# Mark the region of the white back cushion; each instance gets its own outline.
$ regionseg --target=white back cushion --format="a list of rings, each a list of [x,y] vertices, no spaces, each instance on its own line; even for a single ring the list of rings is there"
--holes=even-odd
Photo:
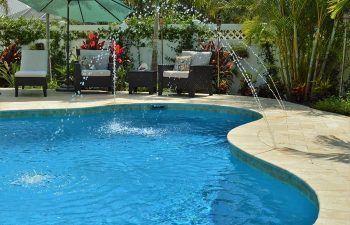
[[[198,66],[209,65],[211,56],[212,56],[212,52],[208,51],[209,52],[205,52],[187,51],[183,51],[181,55],[184,56],[191,56],[192,58],[191,66]]]
[[[80,52],[80,64],[84,65],[82,69],[88,69],[101,70],[108,69],[109,57],[109,51],[105,50],[91,50],[81,49]]]
[[[22,50],[22,54],[20,70],[23,71],[46,71],[47,73],[48,65],[48,51],[46,50]]]

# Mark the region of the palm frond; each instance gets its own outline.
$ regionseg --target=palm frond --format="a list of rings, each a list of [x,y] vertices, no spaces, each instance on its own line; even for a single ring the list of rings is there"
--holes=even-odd
[[[331,15],[331,18],[334,19],[344,10],[350,8],[350,0],[330,0],[328,1],[329,7],[328,5],[328,10]]]

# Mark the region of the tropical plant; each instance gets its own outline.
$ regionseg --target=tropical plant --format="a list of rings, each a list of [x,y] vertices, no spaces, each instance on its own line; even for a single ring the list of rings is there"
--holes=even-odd
[[[313,94],[314,94],[313,98],[319,100],[329,97],[335,94],[336,89],[333,88],[334,86],[331,81],[330,79],[324,79],[326,80],[318,79],[315,81]]]
[[[90,32],[86,41],[83,41],[83,43],[80,47],[81,49],[98,50],[102,49],[104,45],[105,41],[99,42],[100,39],[98,33],[96,32]]]
[[[306,84],[304,83],[296,83],[292,85],[292,87],[290,97],[291,100],[296,102],[301,103],[304,101],[304,97],[306,92]]]
[[[211,51],[212,52],[212,56],[210,62],[211,65],[215,66],[215,69],[213,71],[213,87],[216,93],[224,94],[228,94],[230,90],[233,83],[233,78],[235,74],[234,72],[235,66],[233,62],[231,54],[227,51],[223,50],[223,48],[217,48],[213,41],[210,41],[206,44],[202,45],[202,48],[207,51]]]
[[[19,48],[15,42],[12,42],[9,46],[5,47],[5,48],[1,54],[0,55],[0,64],[6,62],[9,64],[15,63],[19,63],[21,59],[21,52]]]
[[[337,21],[332,21],[327,14],[328,3],[322,0],[316,0],[312,1],[306,0],[276,1],[254,1],[250,0],[246,1],[241,0],[237,0],[236,3],[250,9],[256,16],[248,20],[244,24],[244,31],[248,40],[260,43],[268,42],[273,44],[277,47],[280,65],[279,74],[289,97],[297,92],[299,97],[300,92],[304,92],[304,99],[308,99],[314,89],[312,87],[316,80],[321,78],[326,79],[330,77],[336,67],[331,61],[338,58],[329,56],[338,53],[331,51],[341,45],[341,37],[336,33],[338,26]]]
[[[340,14],[341,14],[342,11],[347,8],[349,9],[350,7],[350,0],[330,0],[328,1],[329,7],[328,7],[330,14],[331,12],[331,18],[334,19]]]
[[[251,84],[252,86],[249,85],[246,80],[242,78],[240,81],[240,88],[239,92],[244,96],[251,96],[253,95],[253,91],[252,88],[254,88],[256,93],[258,92],[258,89],[255,84],[256,84],[256,77],[255,77],[251,74],[247,74],[247,78],[251,81]]]
[[[21,59],[21,52],[17,45],[13,42],[3,50],[3,51],[0,55],[0,78],[1,78],[0,83],[3,87],[4,86],[14,87],[14,74],[18,71],[19,67],[19,63]]]
[[[19,65],[16,63],[8,64],[6,61],[2,64],[0,64],[0,78],[2,78],[5,80],[6,80],[8,87],[14,87],[15,85],[15,74],[19,69]]]
[[[118,78],[117,76],[115,87],[117,91],[123,91],[127,90],[128,86],[127,79],[126,80],[127,76],[128,68],[123,66],[120,66],[118,70]]]

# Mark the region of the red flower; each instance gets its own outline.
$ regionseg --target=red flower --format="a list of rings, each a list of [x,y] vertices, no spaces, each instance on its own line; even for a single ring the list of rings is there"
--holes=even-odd
[[[97,33],[95,32],[91,32],[88,34],[88,38],[85,42],[84,40],[83,43],[81,46],[82,49],[102,49],[104,45],[105,42],[104,41],[100,43],[99,42],[99,38]]]
[[[88,36],[88,37],[90,40],[94,40],[97,39],[97,35],[95,33],[91,32],[90,32]]]
[[[115,53],[118,55],[120,55],[124,53],[124,48],[120,48],[122,47],[118,44],[117,44],[114,49]]]

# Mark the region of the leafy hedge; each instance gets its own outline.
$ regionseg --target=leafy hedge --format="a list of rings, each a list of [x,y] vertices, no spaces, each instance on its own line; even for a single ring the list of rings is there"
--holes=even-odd
[[[45,38],[45,23],[38,19],[23,19],[25,18],[14,19],[7,17],[0,17],[0,45],[5,46],[10,45],[11,41],[15,41],[19,45],[26,45],[36,40]]]
[[[321,110],[337,113],[350,116],[350,92],[349,92],[346,97],[341,98],[339,97],[333,97],[327,98],[323,100],[317,102],[314,106],[314,108]]]

